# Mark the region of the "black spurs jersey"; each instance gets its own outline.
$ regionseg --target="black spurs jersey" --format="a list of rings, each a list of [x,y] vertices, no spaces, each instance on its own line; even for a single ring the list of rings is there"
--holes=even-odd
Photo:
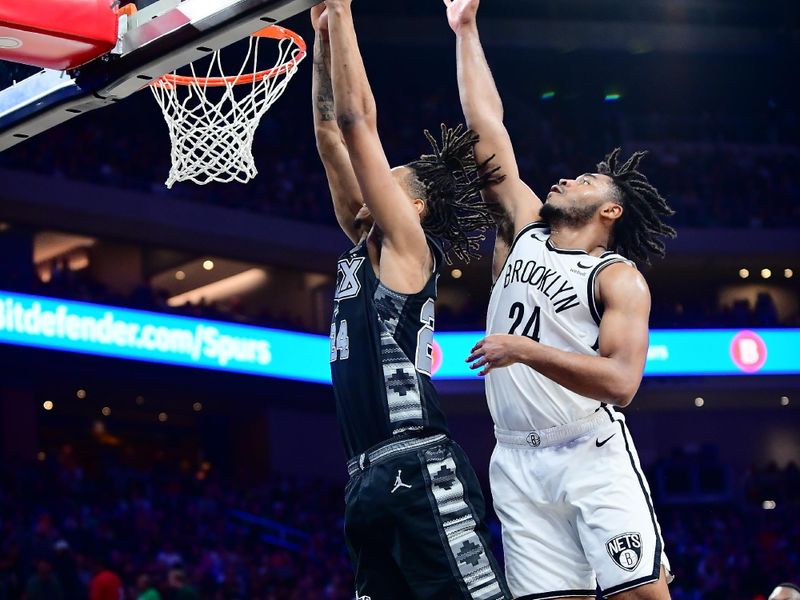
[[[367,244],[364,240],[339,258],[330,337],[330,356],[332,376],[339,425],[348,459],[398,434],[426,432],[447,432],[446,421],[441,409],[437,393],[431,381],[431,370],[433,358],[434,306],[437,293],[436,285],[444,255],[436,243],[428,239],[434,262],[433,273],[421,292],[408,295],[395,292],[385,287],[377,278],[370,263]]]

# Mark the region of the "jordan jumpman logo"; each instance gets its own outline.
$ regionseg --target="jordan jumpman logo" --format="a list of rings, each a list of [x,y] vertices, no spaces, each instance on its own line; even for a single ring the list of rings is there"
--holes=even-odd
[[[390,493],[392,494],[400,488],[402,487],[411,489],[412,485],[402,482],[401,477],[402,470],[398,470],[398,473],[395,481],[394,486]]]

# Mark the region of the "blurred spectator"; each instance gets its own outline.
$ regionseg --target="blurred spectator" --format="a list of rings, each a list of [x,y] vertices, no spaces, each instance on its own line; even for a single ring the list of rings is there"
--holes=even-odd
[[[779,321],[776,307],[772,298],[767,292],[761,292],[757,295],[756,304],[754,310],[754,317],[758,326],[769,327],[773,327],[779,324]]]
[[[164,547],[156,556],[156,560],[168,569],[174,569],[181,566],[183,562],[183,560],[180,554],[174,550],[173,544],[169,541],[166,541]]]
[[[768,600],[800,600],[800,587],[791,583],[780,583],[769,596]]]
[[[64,600],[65,598],[62,586],[53,571],[52,565],[49,560],[42,558],[37,561],[36,568],[36,574],[29,579],[26,587],[25,596],[25,600]]]
[[[199,600],[199,596],[195,590],[187,583],[185,571],[178,569],[170,569],[168,576],[168,586],[170,591],[167,595],[167,600]]]
[[[152,584],[149,575],[143,574],[137,578],[137,583],[135,599],[138,600],[161,600],[161,597],[158,591]]]
[[[82,598],[86,596],[86,592],[85,587],[80,580],[77,565],[71,549],[67,541],[63,539],[59,539],[54,546],[54,556],[53,560],[55,572],[63,588],[65,597],[68,600],[75,598]]]
[[[89,600],[122,600],[124,597],[122,582],[118,575],[108,568],[108,561],[95,555],[93,560],[94,564],[95,573],[91,580],[89,587]]]

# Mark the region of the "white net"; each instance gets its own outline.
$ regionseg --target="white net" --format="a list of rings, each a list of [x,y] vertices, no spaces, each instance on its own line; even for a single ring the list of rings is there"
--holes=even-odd
[[[150,86],[161,108],[169,130],[171,145],[171,167],[166,185],[169,189],[177,182],[190,181],[202,185],[212,182],[248,182],[258,174],[252,151],[254,135],[262,117],[283,93],[305,55],[293,39],[268,40],[277,41],[278,58],[274,69],[265,76],[258,71],[260,36],[250,36],[245,60],[236,76],[225,76],[220,50],[212,54],[204,75],[198,75],[194,64],[189,65],[192,74],[181,78],[182,84],[162,79]],[[247,73],[260,73],[252,81],[248,81]]]

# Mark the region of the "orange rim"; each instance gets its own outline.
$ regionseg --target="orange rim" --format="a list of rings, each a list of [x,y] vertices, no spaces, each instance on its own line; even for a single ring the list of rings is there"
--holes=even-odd
[[[268,38],[279,40],[287,39],[292,41],[299,51],[291,60],[282,65],[250,74],[225,77],[212,77],[208,78],[184,76],[172,74],[167,74],[154,81],[149,85],[181,85],[185,86],[198,85],[205,87],[220,87],[230,85],[236,85],[251,84],[256,81],[282,75],[295,68],[299,62],[303,60],[307,52],[307,45],[301,36],[290,30],[276,25],[272,25],[254,33],[252,37]]]
[[[120,16],[125,15],[129,17],[133,16],[137,12],[137,8],[135,4],[128,4],[118,9],[117,14]]]

